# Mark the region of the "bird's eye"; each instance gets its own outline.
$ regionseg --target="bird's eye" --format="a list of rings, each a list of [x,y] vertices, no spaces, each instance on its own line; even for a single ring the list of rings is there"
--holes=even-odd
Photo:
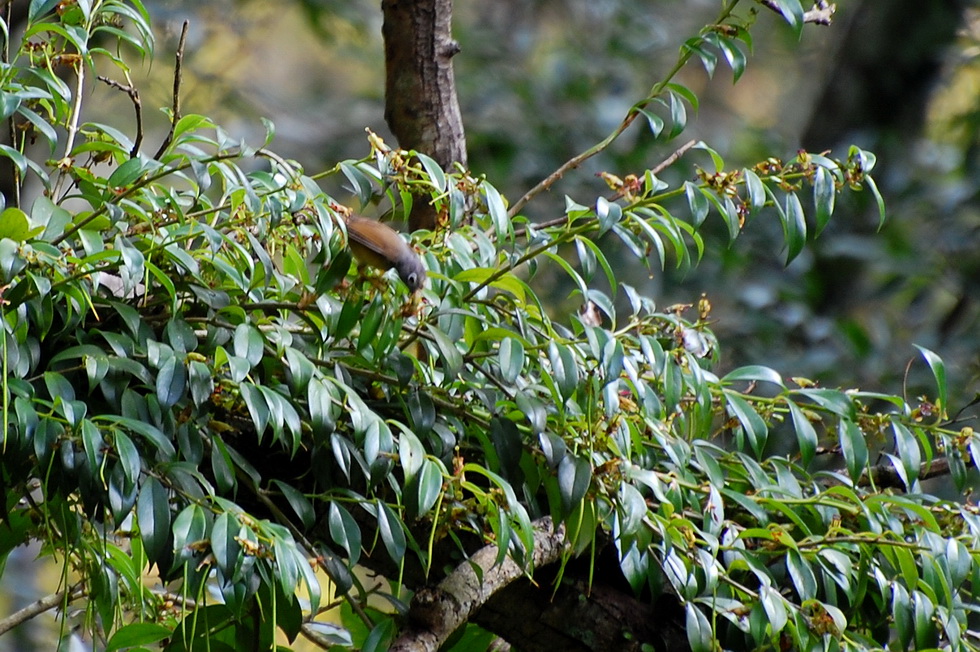
[[[418,278],[416,273],[410,273],[408,276],[408,285],[411,286],[415,286],[417,283],[417,278]]]

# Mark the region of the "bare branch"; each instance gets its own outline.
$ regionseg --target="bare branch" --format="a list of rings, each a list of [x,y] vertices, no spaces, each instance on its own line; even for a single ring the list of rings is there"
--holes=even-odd
[[[893,488],[906,489],[905,483],[895,466],[889,462],[868,468],[857,481],[858,486],[873,486],[878,489]],[[947,457],[938,457],[927,463],[921,463],[917,478],[923,480],[950,474],[950,464]]]
[[[654,175],[658,174],[674,163],[688,151],[696,145],[698,141],[690,140],[676,150],[651,170]],[[568,215],[543,222],[534,224],[532,228],[539,229],[562,225],[568,221]],[[514,237],[521,237],[527,232],[527,228],[523,227],[515,230]]]
[[[189,21],[185,20],[183,23],[181,32],[175,57],[175,63],[171,125],[169,132],[156,153],[153,158],[158,161],[171,143],[175,132],[176,125],[181,118],[180,95],[180,89],[182,77],[182,63],[187,34],[189,26]]]
[[[457,628],[464,624],[495,594],[525,575],[525,570],[508,557],[497,565],[498,545],[487,545],[461,564],[435,588],[419,590],[413,599],[409,614],[410,622],[390,648],[391,652],[435,652]],[[545,517],[534,522],[534,546],[532,557],[534,567],[544,566],[557,560],[565,549],[565,534],[563,525],[555,529],[551,517]]]
[[[62,605],[67,604],[85,595],[85,591],[79,583],[67,590],[48,595],[10,615],[0,620],[0,635],[4,634],[15,627],[45,612]]]
[[[123,84],[99,74],[98,79],[113,88],[115,88],[127,94],[134,105],[136,124],[136,134],[130,156],[132,158],[136,157],[139,152],[143,138],[143,131],[142,108],[138,90],[132,85]]]

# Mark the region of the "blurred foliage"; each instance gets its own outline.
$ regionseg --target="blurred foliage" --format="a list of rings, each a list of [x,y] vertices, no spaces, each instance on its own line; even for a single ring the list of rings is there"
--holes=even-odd
[[[26,541],[38,539],[63,568],[62,636],[84,632],[111,650],[159,644],[167,650],[270,648],[277,631],[293,642],[302,632],[334,649],[380,649],[395,636],[413,587],[401,584],[409,568],[438,574],[439,550],[487,545],[525,566],[532,550],[534,520],[547,515],[567,528],[566,564],[575,555],[594,560],[603,539],[612,543],[626,583],[644,600],[668,593],[682,605],[690,648],[863,650],[878,647],[980,649],[969,623],[980,573],[980,523],[975,504],[940,500],[922,483],[940,471],[962,492],[980,460],[980,438],[954,424],[947,364],[929,348],[918,349],[927,380],[913,398],[871,391],[834,389],[772,369],[778,350],[726,373],[715,372],[724,347],[713,334],[710,296],[665,307],[625,280],[625,258],[656,273],[726,258],[705,243],[714,230],[732,252],[758,228],[782,264],[806,255],[810,237],[832,228],[843,197],[864,197],[880,222],[885,208],[874,178],[878,158],[859,147],[733,165],[704,142],[692,145],[703,164],[677,180],[646,165],[632,175],[607,173],[587,199],[568,197],[549,224],[516,215],[494,184],[482,176],[442,170],[422,154],[394,149],[372,136],[369,153],[314,174],[273,150],[271,122],[260,145],[244,142],[202,114],[169,115],[171,131],[161,145],[88,114],[89,79],[100,73],[128,83],[132,58],[153,57],[149,17],[140,1],[36,2],[0,78],[0,108],[15,137],[0,153],[19,181],[0,214],[3,364],[0,559]],[[687,151],[680,138],[701,101],[675,74],[692,64],[740,78],[749,56],[754,16],[727,2],[719,16],[681,43],[673,64],[622,111],[660,152]],[[351,188],[361,206],[434,200],[442,220],[439,230],[412,234],[429,271],[430,287],[411,297],[391,274],[379,278],[351,265],[344,224],[345,206],[319,184]],[[567,283],[586,315],[547,309],[540,293],[556,277]],[[802,32],[802,7],[794,0],[776,0],[793,34]],[[354,571],[359,565],[383,573],[384,582],[367,587]],[[340,608],[342,623],[316,619],[322,608]],[[390,607],[379,611],[367,598],[385,597]]]

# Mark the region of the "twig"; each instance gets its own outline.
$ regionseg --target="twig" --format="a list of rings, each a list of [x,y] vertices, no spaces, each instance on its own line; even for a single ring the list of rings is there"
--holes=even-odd
[[[676,150],[669,156],[650,170],[654,175],[658,174],[673,164],[688,151],[699,142],[695,140],[690,140]],[[554,226],[560,226],[568,221],[568,216],[566,215],[547,221],[533,224],[533,228],[538,229],[548,228]],[[527,227],[523,227],[514,231],[514,237],[522,237],[527,231]]]
[[[679,148],[650,171],[655,175],[658,174],[674,163],[698,143],[696,140],[691,140],[679,147]]]
[[[10,615],[0,620],[0,635],[4,634],[15,627],[40,614],[55,608],[63,604],[69,603],[83,596],[85,592],[79,583],[69,589],[46,596]]]
[[[67,126],[67,136],[64,156],[58,167],[62,170],[51,195],[55,197],[60,195],[62,186],[68,174],[71,164],[70,155],[74,146],[74,142],[78,132],[78,127],[80,118],[86,66],[83,60],[75,64],[77,72],[77,81],[71,117]]]
[[[830,25],[832,22],[832,18],[836,11],[836,4],[827,2],[826,0],[820,0],[814,4],[813,8],[805,12],[803,16],[803,22],[821,25]],[[758,0],[766,7],[778,13],[783,13],[775,0]]]
[[[610,145],[642,114],[642,110],[664,92],[670,82],[688,62],[695,51],[688,47],[675,63],[672,69],[658,82],[651,89],[647,96],[632,106],[618,126],[603,140],[568,160],[547,177],[525,193],[522,197],[513,204],[508,212],[509,217],[514,218],[529,201],[542,192],[547,190],[567,172],[579,166],[585,161],[603,151]],[[722,24],[734,10],[738,0],[735,0],[724,7],[714,24]]]
[[[130,152],[130,158],[135,158],[138,154],[143,138],[143,126],[141,102],[138,91],[132,84],[126,85],[101,75],[97,78],[111,87],[119,90],[127,94],[134,105],[136,124],[136,134],[132,148]],[[127,78],[129,77],[127,72]]]
[[[158,161],[170,145],[174,136],[176,125],[180,119],[181,115],[180,100],[180,89],[182,77],[182,63],[187,34],[189,26],[189,21],[185,20],[183,23],[181,32],[175,57],[175,63],[171,125],[169,132],[156,153],[153,158]]]

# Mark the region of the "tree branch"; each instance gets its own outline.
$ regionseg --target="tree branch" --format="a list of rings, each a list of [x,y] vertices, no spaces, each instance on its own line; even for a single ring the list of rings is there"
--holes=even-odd
[[[130,79],[130,84],[123,84],[112,79],[102,75],[98,75],[97,78],[104,83],[127,94],[134,106],[136,125],[136,133],[130,153],[130,158],[135,158],[139,152],[143,138],[143,130],[142,109],[141,102],[138,90],[132,84]]]
[[[69,589],[46,596],[10,615],[0,620],[0,635],[4,634],[15,627],[40,614],[55,608],[63,604],[69,603],[83,596],[85,592],[79,583]]]
[[[171,143],[175,132],[176,125],[181,117],[180,94],[180,89],[182,78],[182,64],[184,51],[189,25],[189,21],[185,20],[182,25],[182,28],[175,57],[175,64],[172,107],[171,126],[167,135],[153,158],[159,160]]]
[[[391,652],[435,652],[457,628],[469,621],[475,612],[497,593],[525,575],[525,571],[509,557],[497,565],[498,549],[497,545],[488,545],[478,551],[467,561],[461,564],[435,588],[419,590],[413,599],[409,614],[410,622],[390,648]],[[555,529],[551,517],[544,517],[534,523],[533,567],[540,567],[556,561],[565,549],[565,534],[563,525]]]

